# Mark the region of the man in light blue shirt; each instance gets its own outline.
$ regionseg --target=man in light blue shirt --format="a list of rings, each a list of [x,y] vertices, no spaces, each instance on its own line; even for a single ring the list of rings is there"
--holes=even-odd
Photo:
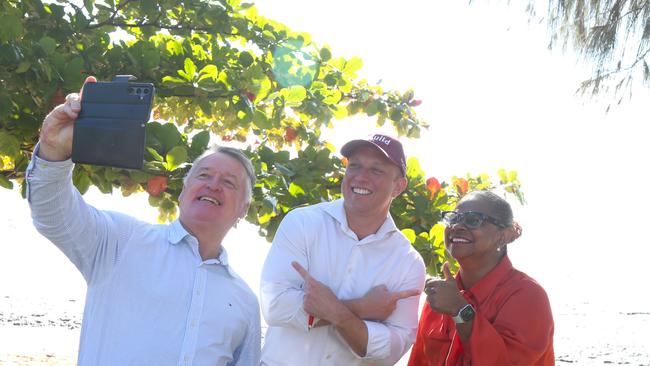
[[[185,179],[183,191],[179,197],[180,219],[168,225],[151,225],[120,213],[100,211],[86,203],[71,182],[73,164],[70,160],[73,124],[81,108],[79,96],[70,94],[64,104],[55,108],[44,120],[39,143],[27,171],[28,195],[35,227],[56,245],[79,269],[88,285],[78,360],[78,365],[252,365],[258,365],[260,355],[260,317],[257,299],[245,282],[230,267],[222,241],[229,229],[246,214],[251,198],[255,177],[251,163],[238,149],[220,148],[198,159]]]

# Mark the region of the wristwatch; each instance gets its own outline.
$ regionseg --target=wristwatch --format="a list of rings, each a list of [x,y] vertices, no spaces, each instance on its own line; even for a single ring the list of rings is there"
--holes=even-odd
[[[465,323],[466,323],[472,320],[475,316],[475,310],[472,305],[468,303],[460,309],[457,315],[453,317],[453,319],[456,324]]]

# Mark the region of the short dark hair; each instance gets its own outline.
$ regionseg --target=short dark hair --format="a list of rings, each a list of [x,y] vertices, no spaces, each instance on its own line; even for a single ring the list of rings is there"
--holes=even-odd
[[[488,203],[492,212],[490,214],[496,218],[507,227],[511,227],[513,224],[513,212],[509,203],[502,197],[490,191],[478,190],[467,193],[459,203],[467,199],[475,198]]]

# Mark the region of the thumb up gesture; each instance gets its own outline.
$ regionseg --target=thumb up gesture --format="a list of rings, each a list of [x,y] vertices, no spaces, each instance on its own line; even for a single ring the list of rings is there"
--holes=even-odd
[[[437,312],[454,316],[458,313],[459,309],[467,303],[461,294],[458,288],[455,280],[449,268],[449,263],[445,262],[443,266],[443,271],[444,279],[432,278],[426,280],[424,292],[427,294],[427,301],[432,310]]]

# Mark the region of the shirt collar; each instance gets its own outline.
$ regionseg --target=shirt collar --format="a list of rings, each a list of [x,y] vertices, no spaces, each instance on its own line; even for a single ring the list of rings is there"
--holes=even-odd
[[[221,249],[222,248],[221,252],[217,258],[204,261],[205,264],[215,264],[224,266],[232,277],[238,278],[238,275],[237,275],[229,264],[228,256],[226,250],[222,245]]]
[[[183,226],[178,218],[168,226],[168,240],[171,245],[176,245],[182,242],[185,237],[189,236],[193,237]],[[208,264],[216,264],[224,266],[232,277],[237,277],[236,273],[233,270],[229,264],[228,257],[226,249],[222,246],[221,252],[217,258],[209,259],[202,262]]]
[[[513,270],[513,265],[506,254],[501,260],[489,273],[482,278],[473,286],[464,292],[468,292],[480,302],[487,298],[499,284],[503,282],[504,278]],[[460,277],[460,271],[456,277],[457,284],[459,288],[462,288],[461,275]]]
[[[187,231],[182,225],[180,220],[176,219],[169,227],[168,232],[168,239],[169,243],[175,245],[180,243],[186,236],[191,235]]]
[[[342,198],[336,200],[325,206],[325,212],[332,216],[335,220],[339,222],[342,228],[347,231],[354,234],[348,223],[344,205],[344,199]],[[377,231],[374,235],[377,237],[383,237],[388,234],[397,231],[399,231],[392,217],[389,212],[385,220]]]

